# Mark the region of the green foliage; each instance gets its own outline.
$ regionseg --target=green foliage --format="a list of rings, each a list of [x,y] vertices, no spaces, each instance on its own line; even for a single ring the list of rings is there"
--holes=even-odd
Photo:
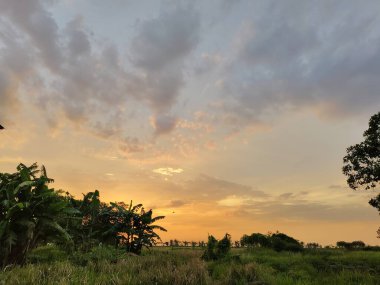
[[[231,254],[224,258],[205,262],[200,257],[203,252],[199,250],[185,249],[169,250],[165,247],[157,247],[149,251],[145,251],[139,256],[127,253],[109,246],[100,246],[92,249],[81,258],[75,261],[71,257],[63,259],[57,254],[57,260],[49,262],[41,262],[22,266],[8,267],[0,271],[0,284],[116,284],[184,284],[193,285],[206,284],[225,285],[238,284],[275,285],[323,285],[327,284],[346,285],[355,285],[359,284],[372,285],[379,285],[380,271],[380,252],[362,251],[349,251],[337,249],[324,249],[308,250],[301,253],[284,252],[277,252],[271,249],[259,247],[254,250],[240,248],[231,250]],[[42,256],[48,255],[47,250],[57,251],[56,246],[44,247],[41,254],[38,248],[31,253],[38,252]],[[239,260],[233,257],[240,255]]]
[[[276,232],[269,235],[270,243],[270,247],[277,251],[289,251],[298,252],[303,250],[303,247],[301,243],[297,240],[283,233]]]
[[[111,245],[115,247],[120,247],[129,252],[140,254],[143,247],[152,247],[160,238],[156,230],[167,231],[163,227],[154,224],[164,216],[153,217],[152,210],[145,211],[141,204],[136,205],[117,202],[108,204],[100,201],[99,191],[90,192],[83,196],[83,200],[78,200],[69,194],[47,187],[54,180],[47,177],[46,170],[43,166],[39,170],[36,163],[29,167],[21,164],[17,167],[17,172],[12,174],[6,173],[0,173],[0,268],[10,264],[23,264],[29,252],[39,245],[44,245],[51,242],[63,247],[68,251],[73,250],[79,250],[83,252],[89,252],[92,248],[101,244]]]
[[[343,159],[344,165],[342,170],[347,177],[347,182],[350,188],[355,190],[361,187],[368,189],[375,188],[380,179],[380,112],[371,117],[369,121],[369,128],[363,133],[364,141],[360,143],[347,148],[347,154]]]
[[[210,235],[208,236],[208,240],[207,247],[202,256],[202,259],[207,260],[215,260],[220,259],[226,257],[229,252],[231,248],[231,237],[227,232],[224,237],[219,242],[214,236]]]
[[[269,233],[268,235],[264,235],[260,233],[254,233],[250,235],[243,235],[240,241],[242,246],[251,247],[260,247],[271,248],[277,251],[292,251],[296,252],[304,250],[302,244],[297,240],[283,233],[278,232],[274,233]]]
[[[342,248],[351,250],[354,249],[362,249],[366,246],[364,242],[362,241],[344,242],[346,241],[338,241],[336,244],[336,245],[338,248]]]
[[[207,247],[203,255],[202,254],[202,259],[207,260],[214,260],[217,258],[216,253],[216,249],[218,241],[217,240],[214,236],[210,235],[208,237]]]
[[[97,246],[92,248],[89,252],[84,253],[79,251],[74,252],[69,256],[69,260],[75,265],[81,266],[85,266],[91,263],[99,264],[105,262],[115,263],[123,259],[126,255],[125,251],[116,248],[111,246],[104,246],[100,245],[102,246]]]
[[[66,260],[49,263],[29,264],[22,267],[17,266],[0,271],[0,285],[17,284],[40,284],[44,285],[53,284],[92,284],[107,285],[112,284],[117,285],[160,284],[184,284],[193,285],[211,284],[207,269],[204,262],[200,258],[200,251],[184,250],[178,250],[169,252],[158,250],[151,250],[139,256],[123,252],[112,247],[103,247],[103,249],[96,248],[85,254],[86,256],[86,265],[79,266],[70,259]],[[109,250],[111,254],[115,253],[119,255],[116,260],[111,258],[107,252]]]
[[[227,232],[224,237],[217,243],[216,254],[217,258],[221,258],[226,256],[229,252],[231,248],[231,237]]]
[[[131,200],[129,205],[122,202],[117,202],[108,204],[100,202],[99,196],[99,192],[97,191],[85,194],[82,203],[74,202],[82,214],[81,222],[77,226],[72,232],[78,245],[85,251],[89,251],[92,247],[101,243],[124,248],[126,251],[140,254],[143,246],[150,247],[156,244],[160,238],[155,230],[167,231],[162,227],[154,223],[157,221],[164,218],[163,216],[153,217],[152,210],[145,211],[141,204],[133,205]]]
[[[43,166],[39,170],[36,163],[29,167],[21,164],[17,167],[17,172],[12,174],[6,173],[0,173],[0,267],[9,264],[20,264],[24,263],[28,252],[40,244],[50,241],[58,241],[71,242],[71,238],[66,230],[62,227],[61,222],[65,221],[73,210],[62,195],[47,185],[54,181],[47,177],[46,171]]]
[[[342,171],[347,177],[347,182],[350,188],[354,190],[362,188],[366,190],[375,188],[379,185],[380,179],[380,112],[379,112],[371,117],[369,121],[369,128],[363,133],[364,141],[360,143],[347,148],[347,154],[343,159],[343,166]],[[380,212],[380,194],[377,196],[370,200],[369,204],[374,207]],[[377,232],[380,239],[380,227]]]
[[[270,241],[269,237],[260,233],[253,233],[249,236],[244,234],[240,241],[241,245],[251,247],[249,246],[262,247],[269,247],[270,243]]]
[[[49,244],[42,246],[38,247],[30,252],[27,257],[26,263],[34,264],[43,263],[50,263],[54,262],[67,260],[68,255],[67,252],[53,244]]]
[[[307,243],[305,247],[309,249],[315,249],[322,248],[322,247],[319,243],[313,242],[309,243]]]

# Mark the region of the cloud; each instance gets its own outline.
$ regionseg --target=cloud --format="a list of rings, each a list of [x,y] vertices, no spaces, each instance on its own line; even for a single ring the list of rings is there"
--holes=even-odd
[[[338,118],[376,111],[380,103],[378,92],[380,84],[376,79],[380,74],[380,44],[380,22],[377,16],[380,11],[379,5],[367,0],[364,6],[354,1],[342,3],[332,3],[325,5],[318,1],[305,2],[301,1],[268,1],[264,4],[252,3],[246,1],[239,4],[241,13],[245,10],[255,11],[253,16],[244,18],[240,25],[240,29],[236,34],[221,77],[223,84],[220,89],[223,95],[221,103],[214,109],[219,110],[222,121],[239,129],[259,121],[267,121],[269,117],[278,116],[289,110],[311,109],[324,118]]]
[[[159,168],[152,170],[155,174],[156,173],[166,176],[173,176],[175,174],[179,174],[183,172],[184,170],[180,168],[176,168],[166,167],[162,167],[164,168]]]
[[[189,202],[182,200],[171,200],[169,204],[165,207],[170,208],[178,208],[188,204]]]
[[[326,119],[338,118],[377,111],[380,103],[378,94],[380,69],[380,21],[377,16],[380,11],[380,6],[371,0],[363,4],[352,1],[324,4],[319,1],[304,2],[299,0],[255,2],[249,1],[221,2],[218,8],[206,3],[178,3],[152,8],[152,14],[138,14],[134,25],[129,26],[126,39],[104,40],[88,15],[81,10],[74,18],[54,1],[21,0],[17,1],[0,1],[0,101],[0,121],[13,121],[17,111],[32,104],[45,118],[49,128],[71,127],[111,141],[126,153],[135,153],[160,148],[149,143],[152,137],[162,141],[161,135],[170,134],[175,138],[165,150],[156,150],[155,155],[172,152],[189,158],[204,148],[216,148],[215,143],[247,129],[258,129],[285,115],[287,111],[311,110]],[[202,121],[190,116],[196,112],[206,114]],[[126,3],[120,2],[110,10]],[[57,14],[56,7],[63,10]]]
[[[108,41],[101,41],[93,30],[87,25],[83,16],[76,16],[65,24],[58,24],[45,1],[33,0],[29,1],[0,1],[2,27],[0,37],[2,71],[0,77],[1,120],[10,119],[11,110],[26,103],[33,103],[43,112],[49,127],[54,128],[65,125],[64,120],[70,121],[77,127],[89,131],[98,137],[116,140],[131,150],[136,151],[136,143],[124,142],[125,135],[128,125],[145,119],[144,131],[150,127],[148,117],[152,117],[155,136],[171,132],[176,127],[177,117],[169,113],[176,102],[185,81],[184,74],[185,62],[199,41],[200,21],[198,13],[191,7],[183,7],[179,5],[163,8],[156,18],[144,20],[137,24],[134,36],[129,47],[129,62],[121,57],[118,46]],[[35,86],[35,96],[21,99],[20,90],[24,88],[30,92]]]
[[[20,1],[0,1],[0,9],[3,15],[6,15],[10,21],[29,36],[31,41],[31,47],[35,47],[47,67],[54,72],[59,71],[62,57],[59,45],[58,26],[50,13],[46,11],[40,1],[36,0],[22,0]]]
[[[366,200],[361,197],[347,195],[344,191],[339,191],[332,193],[333,201],[330,196],[325,199],[320,198],[326,198],[326,193],[311,193],[303,191],[295,193],[289,192],[277,195],[269,195],[262,199],[255,199],[249,196],[235,195],[228,196],[215,202],[219,205],[228,208],[233,209],[231,214],[240,216],[242,212],[246,216],[254,217],[258,219],[267,221],[274,220],[313,221],[351,221],[376,220],[373,209],[367,205]]]
[[[185,8],[175,4],[174,8],[167,10],[162,10],[159,16],[153,19],[144,21],[137,26],[137,33],[132,42],[130,54],[132,62],[141,72],[141,76],[136,76],[131,83],[130,89],[133,95],[137,98],[147,103],[153,110],[159,114],[164,113],[170,109],[176,101],[179,95],[180,90],[184,84],[184,65],[187,58],[197,45],[199,40],[200,24],[200,19],[199,15],[193,8],[189,7]]]
[[[186,182],[184,186],[187,191],[196,197],[201,200],[218,201],[216,200],[224,199],[229,196],[233,195],[240,196],[245,196],[263,198],[268,196],[267,194],[261,191],[252,189],[252,187],[250,186],[240,184],[217,178],[202,174],[195,178]]]
[[[178,120],[177,118],[172,116],[166,115],[162,115],[158,116],[151,118],[151,123],[154,129],[155,129],[155,133],[156,135],[160,135],[164,134],[169,133],[176,127]]]

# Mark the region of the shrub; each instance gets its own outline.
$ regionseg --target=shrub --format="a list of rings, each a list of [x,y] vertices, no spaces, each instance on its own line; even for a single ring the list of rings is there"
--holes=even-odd
[[[213,236],[209,234],[208,240],[207,247],[205,251],[202,256],[202,259],[207,260],[215,260],[220,259],[226,257],[229,252],[231,248],[231,237],[227,232],[224,237],[224,238],[219,241]]]

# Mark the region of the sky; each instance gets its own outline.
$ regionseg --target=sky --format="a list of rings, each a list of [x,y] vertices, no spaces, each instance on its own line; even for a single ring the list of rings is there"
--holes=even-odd
[[[346,148],[363,140],[362,134],[367,127],[370,116],[380,110],[380,2],[375,0],[319,1],[288,0],[284,1],[238,1],[216,0],[205,1],[89,0],[0,0],[0,123],[6,128],[0,132],[0,172],[14,172],[18,163],[45,165],[49,176],[55,179],[54,188],[68,191],[79,198],[85,193],[98,189],[104,201],[133,201],[153,210],[154,214],[167,216],[159,223],[169,231],[160,235],[165,240],[206,240],[208,233],[220,238],[228,231],[236,241],[244,234],[281,231],[305,242],[318,242],[325,245],[341,240],[361,240],[370,244],[380,244],[375,232],[380,225],[380,216],[367,202],[377,191],[353,191],[348,188],[341,170]]]

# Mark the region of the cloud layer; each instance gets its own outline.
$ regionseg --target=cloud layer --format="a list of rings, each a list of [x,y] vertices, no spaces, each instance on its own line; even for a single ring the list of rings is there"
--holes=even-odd
[[[233,4],[219,3],[217,8],[209,3],[177,3],[170,5],[164,1],[149,13],[143,13],[138,9],[149,3],[143,1],[136,6],[136,15],[122,41],[111,33],[107,40],[102,37],[98,26],[90,21],[85,7],[91,3],[84,1],[75,16],[66,11],[53,9],[59,4],[64,8],[74,4],[64,2],[32,0],[9,1],[1,0],[0,5],[0,61],[2,68],[0,72],[0,120],[8,122],[16,121],[14,114],[33,104],[51,129],[58,129],[63,126],[79,129],[118,145],[122,154],[136,154],[155,149],[156,155],[168,155],[171,151],[177,155],[192,154],[200,149],[215,149],[225,138],[248,129],[257,129],[285,116],[289,112],[312,111],[325,120],[354,117],[359,114],[373,112],[379,109],[380,35],[379,4],[373,1],[336,3],[294,0],[284,1],[239,1]],[[125,6],[121,1],[110,8],[124,10]],[[119,26],[120,31],[126,30],[126,26]],[[171,138],[162,143],[169,134]]]

